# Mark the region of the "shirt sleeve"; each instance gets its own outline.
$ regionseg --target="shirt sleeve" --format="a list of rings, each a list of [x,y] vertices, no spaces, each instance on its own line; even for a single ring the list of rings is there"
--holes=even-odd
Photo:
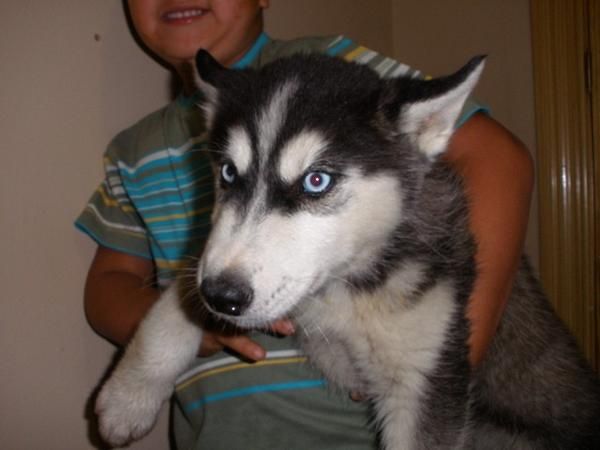
[[[134,208],[123,186],[122,180],[118,165],[107,153],[104,158],[105,178],[91,197],[83,211],[75,221],[75,226],[80,230],[88,235],[100,245],[115,250],[136,256],[151,259],[152,257],[148,240],[148,234],[142,220]]]
[[[400,76],[428,78],[421,73],[421,72],[410,67],[391,58],[382,55],[366,47],[357,44],[349,38],[342,36],[338,36],[331,39],[326,48],[325,52],[331,56],[339,57],[351,62],[368,65],[372,69],[376,71],[382,78],[395,78]],[[459,117],[454,128],[458,128],[468,121],[472,116],[478,113],[490,114],[489,108],[473,98],[468,98],[464,105]]]

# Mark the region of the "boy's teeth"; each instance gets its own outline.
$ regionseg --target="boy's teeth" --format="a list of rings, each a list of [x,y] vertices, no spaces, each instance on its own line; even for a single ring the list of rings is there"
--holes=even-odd
[[[199,16],[203,14],[203,11],[199,9],[198,9],[193,10],[179,11],[167,13],[165,17],[168,19],[175,19],[173,20],[189,18]]]

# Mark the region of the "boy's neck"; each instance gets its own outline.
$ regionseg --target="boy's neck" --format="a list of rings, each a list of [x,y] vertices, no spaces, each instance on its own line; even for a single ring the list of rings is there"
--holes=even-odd
[[[177,68],[176,72],[180,80],[182,85],[183,95],[189,97],[193,95],[197,89],[195,81],[195,71],[194,62],[190,61],[182,64]]]

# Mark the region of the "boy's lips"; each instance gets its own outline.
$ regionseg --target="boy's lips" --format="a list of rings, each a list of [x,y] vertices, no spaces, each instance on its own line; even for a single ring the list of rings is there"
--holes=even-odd
[[[199,8],[184,8],[180,9],[176,9],[164,12],[161,16],[161,19],[165,22],[169,24],[188,24],[201,17],[208,12],[208,10]]]

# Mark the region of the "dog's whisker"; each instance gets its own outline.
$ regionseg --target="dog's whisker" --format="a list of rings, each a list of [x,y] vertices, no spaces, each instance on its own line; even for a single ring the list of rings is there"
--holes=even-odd
[[[322,326],[317,325],[316,328],[316,329],[322,337],[327,345],[330,346],[331,346],[331,344],[326,334],[321,327]]]

